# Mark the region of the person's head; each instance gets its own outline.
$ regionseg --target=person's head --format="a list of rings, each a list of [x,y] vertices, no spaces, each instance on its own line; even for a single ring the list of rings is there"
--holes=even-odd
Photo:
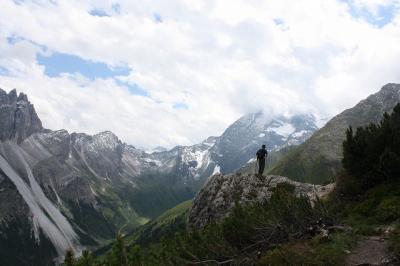
[[[265,149],[266,147],[266,145],[262,145],[262,149]]]

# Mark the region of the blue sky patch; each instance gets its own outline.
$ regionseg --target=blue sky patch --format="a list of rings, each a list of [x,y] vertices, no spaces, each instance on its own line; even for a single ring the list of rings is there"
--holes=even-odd
[[[25,40],[23,38],[17,35],[10,35],[12,36],[8,36],[7,39],[8,44],[14,45],[16,43],[20,41]]]
[[[1,66],[0,67],[0,75],[5,76],[9,75],[9,71],[5,68]]]
[[[118,14],[122,13],[121,12],[121,8],[120,4],[114,4],[110,7]]]
[[[184,103],[179,102],[181,103],[175,103],[173,106],[174,109],[188,109],[188,105],[187,105]]]
[[[104,10],[100,9],[94,9],[90,11],[89,10],[89,14],[93,16],[104,17],[109,17],[109,16]]]
[[[16,5],[20,5],[25,2],[24,1],[24,0],[13,0],[13,1]]]
[[[289,26],[287,26],[284,20],[280,18],[274,18],[273,20],[274,24],[280,28],[281,30],[285,31],[289,29]]]
[[[134,83],[130,83],[126,82],[116,79],[116,83],[120,86],[122,86],[127,87],[130,93],[136,95],[138,95],[146,97],[150,97],[149,93],[145,90],[136,84]]]
[[[365,20],[369,23],[374,25],[380,28],[391,22],[394,18],[396,14],[397,9],[395,5],[394,4],[390,5],[380,5],[376,13],[371,11],[364,7],[362,7],[356,6],[353,0],[341,0],[344,2],[348,4],[350,13],[353,17]]]
[[[284,24],[284,23],[283,19],[279,18],[277,18],[273,19],[273,20],[276,25],[280,25]]]
[[[163,20],[160,14],[158,13],[154,13],[153,16],[154,21],[157,23],[162,23],[163,21]]]
[[[38,64],[45,66],[45,75],[52,77],[56,77],[63,73],[79,73],[88,78],[92,80],[99,78],[110,78],[118,76],[125,76],[129,75],[130,71],[129,67],[125,67],[111,68],[106,64],[83,59],[77,56],[67,54],[59,53],[53,53],[51,56],[45,56],[38,53],[37,60]]]

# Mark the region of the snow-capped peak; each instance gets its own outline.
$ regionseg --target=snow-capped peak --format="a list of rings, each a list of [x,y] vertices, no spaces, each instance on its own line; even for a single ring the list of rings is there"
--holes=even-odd
[[[266,114],[262,111],[258,111],[258,112],[248,114],[242,117],[234,123],[239,123],[247,127],[262,128],[271,121],[271,117]]]
[[[115,149],[116,146],[121,143],[117,136],[112,132],[110,131],[103,131],[93,136],[93,145],[95,145],[99,148],[108,149]]]
[[[201,143],[203,144],[210,147],[214,146],[218,139],[218,137],[212,136],[208,138]]]
[[[267,128],[267,132],[273,132],[284,137],[285,138],[289,137],[292,133],[294,133],[296,129],[295,129],[293,125],[289,123],[282,123],[278,126],[276,126]]]

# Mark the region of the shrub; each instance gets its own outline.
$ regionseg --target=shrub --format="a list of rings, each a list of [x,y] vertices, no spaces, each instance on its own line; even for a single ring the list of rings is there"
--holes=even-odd
[[[355,236],[349,233],[337,233],[330,236],[329,241],[322,243],[315,238],[311,240],[301,241],[284,245],[269,251],[260,259],[257,265],[261,266],[278,265],[285,265],[289,266],[294,265],[316,265],[325,266],[344,265],[345,251],[350,249],[355,246],[357,239]]]
[[[376,210],[376,213],[378,221],[383,223],[390,222],[394,221],[400,217],[400,196],[392,196],[387,198],[386,198],[381,201]]]
[[[338,188],[340,192],[349,196],[355,193],[361,192],[384,182],[400,178],[400,103],[393,110],[391,115],[385,113],[383,118],[379,125],[371,124],[369,126],[357,128],[355,134],[350,126],[346,133],[346,139],[343,144],[343,165],[345,173],[340,176],[338,180]]]
[[[229,216],[220,222],[211,224],[200,230],[181,232],[172,237],[166,237],[160,243],[141,248],[135,245],[126,255],[122,240],[118,238],[109,254],[105,256],[104,265],[116,265],[117,260],[122,265],[158,265],[190,265],[194,263],[202,263],[206,265],[212,265],[218,262],[225,262],[233,265],[254,264],[257,260],[257,252],[264,252],[281,244],[293,240],[300,239],[310,233],[308,229],[318,221],[330,219],[322,202],[317,202],[313,208],[307,197],[303,196],[297,197],[294,193],[294,187],[289,184],[281,184],[275,188],[269,201],[263,204],[259,203],[244,206],[237,204]]]

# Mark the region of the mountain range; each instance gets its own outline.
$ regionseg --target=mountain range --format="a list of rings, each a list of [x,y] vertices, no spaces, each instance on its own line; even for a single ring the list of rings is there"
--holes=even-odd
[[[170,150],[160,148],[150,153],[123,142],[109,130],[92,136],[82,133],[70,133],[65,130],[51,130],[44,128],[33,106],[26,95],[13,90],[7,93],[0,88],[0,256],[4,265],[51,265],[54,258],[62,256],[67,248],[73,248],[77,253],[83,247],[98,247],[114,237],[119,230],[128,231],[141,225],[160,214],[167,209],[193,197],[211,175],[217,173],[231,173],[253,158],[255,151],[263,144],[274,151],[300,144],[313,134],[316,128],[314,115],[298,115],[290,117],[269,117],[261,111],[244,116],[234,123],[219,137],[210,137],[198,144],[191,146],[178,146]]]
[[[386,84],[381,90],[336,116],[301,145],[285,147],[271,153],[272,159],[270,172],[285,171],[291,178],[274,175],[259,176],[254,174],[255,163],[251,160],[233,174],[228,175],[214,174],[192,200],[176,206],[124,238],[129,247],[135,246],[132,258],[137,258],[138,264],[162,265],[166,264],[177,265],[201,264],[270,265],[399,265],[399,213],[399,189],[398,174],[399,152],[400,84]],[[106,255],[112,258],[118,255],[116,251],[121,244],[117,239]],[[310,181],[315,184],[294,181],[293,179]],[[292,231],[297,225],[300,229],[296,232]],[[355,129],[346,134],[350,126]]]
[[[211,175],[220,174],[224,175],[236,172],[254,173],[254,153],[264,143],[270,152],[268,167],[269,173],[286,176],[294,180],[319,184],[330,182],[341,169],[342,144],[348,126],[357,127],[379,122],[385,112],[390,112],[400,100],[400,84],[386,84],[381,90],[333,118],[322,128],[318,130],[313,114],[271,117],[261,111],[245,115],[228,127],[221,136],[208,138],[200,143],[190,146],[177,146],[169,150],[159,147],[149,151],[124,143],[111,130],[92,135],[44,128],[33,106],[26,95],[13,90],[8,93],[0,89],[0,254],[1,265],[52,265],[55,258],[60,258],[67,249],[71,248],[78,252],[84,247],[94,249],[108,243],[118,231],[128,232],[158,216],[166,210],[194,197]]]

